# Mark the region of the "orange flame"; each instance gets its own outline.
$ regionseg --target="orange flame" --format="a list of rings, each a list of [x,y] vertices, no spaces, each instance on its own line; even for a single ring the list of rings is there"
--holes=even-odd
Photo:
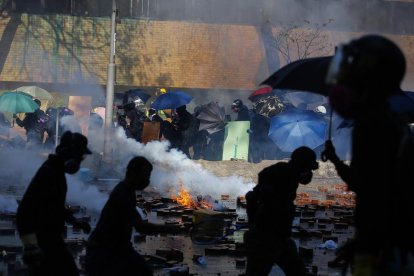
[[[180,189],[178,192],[178,196],[174,195],[172,195],[172,199],[180,205],[189,208],[197,209],[201,208],[208,209],[212,209],[213,206],[211,204],[204,200],[194,200],[188,191],[183,185],[184,184],[180,183]]]

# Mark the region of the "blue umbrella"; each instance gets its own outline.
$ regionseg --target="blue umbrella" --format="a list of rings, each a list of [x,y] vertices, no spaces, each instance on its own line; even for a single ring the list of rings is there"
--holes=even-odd
[[[325,96],[319,94],[302,91],[282,90],[286,92],[279,96],[285,101],[297,108],[305,109],[309,110],[313,110],[317,107],[321,105],[326,105],[328,102],[328,98]]]
[[[183,92],[179,91],[173,91],[175,92],[170,92],[163,94],[162,94],[151,104],[151,108],[158,110],[169,109],[175,109],[181,106],[188,104],[193,98],[193,97]]]
[[[275,116],[271,120],[271,124],[269,130],[268,137],[282,150],[286,152],[293,152],[297,147],[304,146],[314,149],[324,143],[327,124],[325,119],[313,111],[294,108],[288,108],[281,113]]]

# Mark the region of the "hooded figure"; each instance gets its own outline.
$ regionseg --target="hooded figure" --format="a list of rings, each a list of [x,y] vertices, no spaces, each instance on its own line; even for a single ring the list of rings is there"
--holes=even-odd
[[[62,136],[60,143],[56,149],[55,154],[51,154],[38,170],[26,190],[17,210],[16,222],[18,232],[24,248],[23,257],[23,261],[29,268],[29,275],[79,275],[77,267],[70,252],[66,247],[63,237],[66,222],[82,229],[85,233],[89,233],[90,227],[88,223],[76,219],[70,210],[66,208],[66,199],[67,185],[65,173],[74,174],[79,170],[82,161],[86,155],[91,153],[87,146],[87,138],[79,133],[74,133],[67,131]]]

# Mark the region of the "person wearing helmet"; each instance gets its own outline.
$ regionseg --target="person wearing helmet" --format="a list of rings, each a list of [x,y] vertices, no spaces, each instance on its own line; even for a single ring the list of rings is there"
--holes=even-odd
[[[356,232],[353,246],[344,247],[353,250],[340,250],[337,260],[351,259],[354,264],[353,275],[394,275],[414,253],[414,230],[412,226],[414,222],[412,199],[413,185],[406,185],[414,180],[403,177],[407,175],[400,157],[403,142],[410,133],[408,127],[401,118],[390,110],[388,98],[399,91],[401,82],[405,74],[406,66],[405,58],[399,47],[389,39],[378,35],[366,35],[339,47],[331,62],[326,81],[332,86],[329,98],[332,108],[344,118],[353,120],[352,153],[350,165],[345,164],[337,156],[331,141],[326,142],[323,156],[334,164],[339,175],[347,184],[349,189],[356,193],[355,222]]]
[[[70,210],[66,208],[66,202],[67,185],[65,173],[74,174],[80,169],[80,165],[86,155],[91,153],[87,146],[88,142],[86,137],[79,133],[73,133],[68,131],[63,134],[59,145],[56,147],[55,154],[51,154],[38,170],[28,186],[18,207],[16,217],[16,224],[19,235],[23,245],[23,260],[29,269],[29,275],[66,275],[70,276],[79,275],[77,267],[72,255],[65,245],[64,238],[65,221],[81,229],[86,233],[90,233],[90,225],[83,221],[76,219]]]
[[[295,211],[295,207],[294,202],[299,184],[308,184],[311,182],[313,175],[312,171],[318,169],[319,165],[317,161],[315,152],[309,148],[304,146],[296,149],[291,155],[291,159],[287,162],[279,162],[264,169],[258,174],[258,183],[253,189],[246,194],[247,210],[249,229],[246,233],[244,239],[247,249],[247,261],[246,274],[249,276],[255,276],[268,275],[275,263],[280,267],[287,276],[291,275],[294,276],[306,275],[305,265],[299,256],[295,243],[291,238],[291,227],[293,222]]]
[[[25,113],[25,116],[23,120],[17,117],[16,120],[17,125],[24,128],[26,132],[27,141],[26,146],[27,149],[38,149],[43,143],[44,138],[47,125],[47,116],[44,111],[40,109],[41,101],[37,99],[34,99],[34,102],[39,106],[34,112],[30,113]]]
[[[242,100],[238,99],[234,100],[231,106],[232,111],[235,113],[237,113],[237,116],[236,121],[250,121],[249,111],[247,107],[243,104]]]

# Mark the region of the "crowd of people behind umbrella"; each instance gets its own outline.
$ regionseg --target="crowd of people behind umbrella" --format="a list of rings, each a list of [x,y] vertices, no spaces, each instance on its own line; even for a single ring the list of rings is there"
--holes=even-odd
[[[152,96],[148,91],[141,89],[135,89],[115,94],[115,111],[116,116],[115,125],[124,128],[126,136],[139,142],[143,142],[144,122],[159,122],[159,133],[158,140],[168,140],[172,148],[178,149],[193,159],[203,159],[212,161],[223,160],[223,146],[225,138],[225,126],[231,119],[230,115],[226,115],[225,108],[215,101],[196,106],[191,114],[187,109],[187,105],[194,98],[183,92],[179,91],[168,92],[164,89],[158,89]],[[280,125],[273,126],[272,118],[288,112],[298,113],[297,109],[312,109],[305,112],[312,113],[316,122],[327,125],[321,113],[317,115],[315,111],[317,106],[325,104],[324,96],[312,95],[313,99],[308,100],[310,93],[300,92],[287,93],[283,91],[276,92],[269,86],[265,86],[255,91],[249,98],[253,106],[249,109],[241,99],[235,99],[229,108],[236,114],[235,121],[250,121],[249,138],[249,162],[257,162],[284,158],[303,142],[294,142],[294,138],[284,139],[290,135],[285,133],[278,134],[273,130]],[[21,119],[15,115],[16,111],[8,111],[13,113],[13,122],[25,130],[27,139],[25,144],[23,139],[8,139],[7,130],[12,124],[7,121],[3,114],[1,138],[3,145],[23,146],[29,149],[53,149],[60,134],[67,130],[81,132],[81,128],[74,118],[70,123],[66,123],[69,119],[74,117],[74,112],[66,107],[49,107],[44,112],[41,108],[41,102],[36,98],[30,98],[35,103],[33,111],[25,112],[25,116]],[[89,128],[103,128],[103,119],[96,113],[91,111],[90,115]],[[309,146],[316,148],[324,143],[325,135],[325,126],[321,126],[318,142]],[[299,133],[298,138],[302,139],[303,135]],[[286,127],[293,128],[292,124]]]

